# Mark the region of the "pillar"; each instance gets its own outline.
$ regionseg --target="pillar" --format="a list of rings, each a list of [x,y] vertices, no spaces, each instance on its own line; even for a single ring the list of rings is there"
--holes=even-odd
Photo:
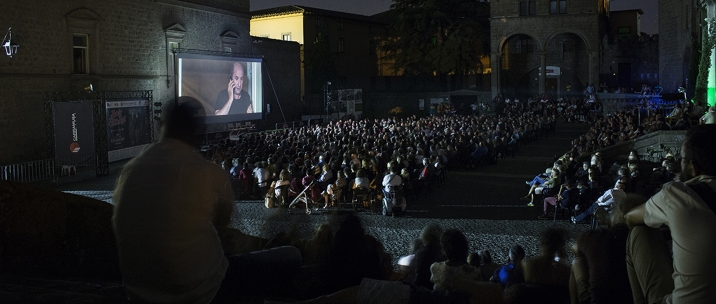
[[[547,53],[545,52],[541,52],[540,55],[540,63],[539,84],[539,93],[540,95],[545,94],[546,90],[546,77]]]
[[[502,57],[500,53],[491,53],[491,91],[493,100],[500,92],[500,79],[501,61],[501,57]]]

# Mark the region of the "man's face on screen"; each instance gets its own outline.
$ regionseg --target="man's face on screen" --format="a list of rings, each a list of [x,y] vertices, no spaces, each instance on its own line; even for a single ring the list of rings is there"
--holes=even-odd
[[[232,75],[232,80],[234,84],[233,94],[237,96],[235,98],[239,97],[241,93],[244,79],[244,72],[243,67],[239,64],[235,64],[234,67]]]

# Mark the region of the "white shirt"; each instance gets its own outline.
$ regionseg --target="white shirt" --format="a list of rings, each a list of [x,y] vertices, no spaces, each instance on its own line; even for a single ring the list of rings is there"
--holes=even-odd
[[[382,184],[386,189],[387,191],[391,191],[392,187],[399,186],[402,184],[402,178],[399,174],[390,173],[383,178]]]
[[[255,169],[255,177],[257,181],[259,187],[263,187],[267,186],[267,182],[269,178],[269,172],[267,169],[263,168],[259,168]]]
[[[596,201],[599,206],[611,206],[618,202],[622,201],[626,196],[626,194],[623,190],[619,189],[609,189],[601,196]]]
[[[657,228],[664,224],[669,227],[672,235],[673,264],[674,272],[672,276],[674,283],[674,291],[665,298],[666,303],[713,303],[716,298],[716,263],[712,260],[716,249],[716,239],[713,235],[716,231],[716,215],[688,185],[704,181],[713,189],[716,189],[716,181],[715,177],[701,175],[684,183],[674,182],[664,184],[661,191],[648,200],[645,206],[644,223],[650,227]]]

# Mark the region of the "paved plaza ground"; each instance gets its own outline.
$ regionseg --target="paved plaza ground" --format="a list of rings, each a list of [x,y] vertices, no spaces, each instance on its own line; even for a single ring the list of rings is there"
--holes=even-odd
[[[429,197],[420,197],[418,204],[409,205],[405,216],[395,218],[383,216],[373,212],[359,212],[369,233],[381,240],[395,261],[401,255],[409,254],[412,240],[419,237],[420,229],[431,223],[436,223],[445,228],[457,228],[464,232],[471,244],[471,251],[490,249],[497,262],[505,263],[507,250],[516,243],[524,246],[528,256],[538,255],[538,238],[541,231],[553,225],[569,229],[573,237],[590,228],[585,224],[574,225],[566,217],[560,218],[554,223],[550,220],[538,220],[537,216],[542,213],[542,202],[536,202],[534,207],[526,207],[527,202],[519,199],[527,193],[524,181],[529,180],[552,165],[555,156],[564,154],[569,148],[571,140],[586,132],[589,125],[558,123],[555,132],[521,147],[516,156],[500,159],[496,165],[481,167],[475,170],[456,169],[449,172],[447,181],[441,186],[436,187]],[[260,201],[236,201],[232,225],[248,234],[265,237],[269,237],[280,231],[294,231],[307,239],[318,225],[327,222],[335,210],[321,211],[308,215],[298,212],[288,213],[286,209],[266,209]],[[110,164],[110,175],[86,180],[64,181],[59,185],[44,185],[53,189],[92,197],[110,202],[114,184],[123,162]]]

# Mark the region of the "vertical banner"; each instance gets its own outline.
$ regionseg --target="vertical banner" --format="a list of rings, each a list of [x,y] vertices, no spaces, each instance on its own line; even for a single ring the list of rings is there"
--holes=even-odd
[[[124,101],[108,101],[106,105],[107,129],[107,142],[109,154],[109,162],[129,158],[138,155],[145,147],[151,143],[151,138],[149,104],[148,100],[126,100]]]
[[[93,165],[94,151],[93,102],[91,101],[80,101],[78,102],[57,102],[53,103],[53,112],[55,136],[55,157],[62,165]]]

